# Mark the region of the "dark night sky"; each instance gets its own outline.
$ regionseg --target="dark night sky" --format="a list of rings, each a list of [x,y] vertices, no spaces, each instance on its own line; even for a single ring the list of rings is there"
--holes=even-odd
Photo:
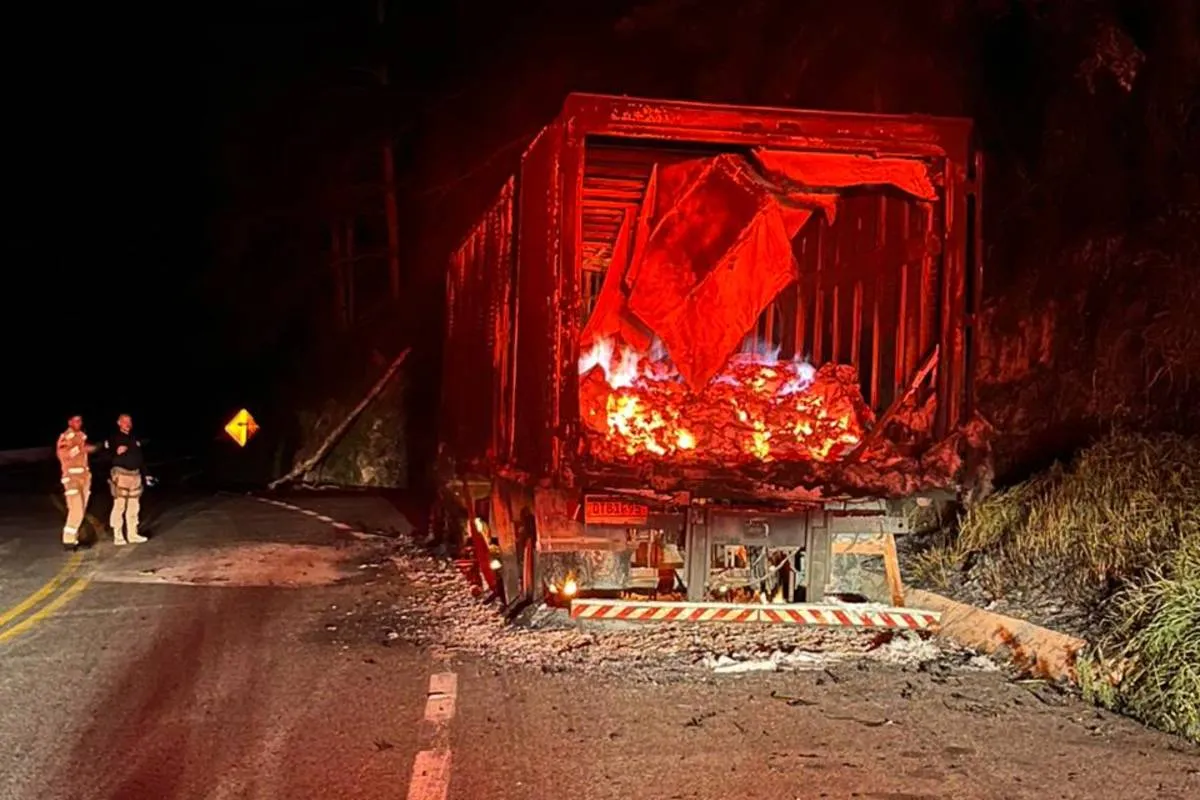
[[[245,112],[349,52],[362,28],[347,12],[370,12],[369,4],[324,4],[337,12],[281,13],[283,4],[258,2],[223,11],[209,3],[173,22],[134,12],[77,17],[65,32],[56,20],[28,18],[15,28],[48,53],[17,86],[16,143],[10,143],[10,188],[18,207],[10,216],[9,282],[4,297],[5,386],[8,411],[0,428],[0,448],[38,446],[52,441],[67,414],[81,410],[95,433],[107,428],[119,409],[130,409],[150,436],[206,433],[239,390],[212,344],[222,324],[222,310],[204,299],[201,280],[213,257],[213,216],[227,200],[218,162],[222,138],[235,133]]]
[[[299,101],[325,82],[354,83],[356,67],[377,47],[374,2],[293,4],[257,0],[234,4],[205,4],[172,19],[140,7],[120,12],[79,12],[65,28],[56,17],[28,15],[12,27],[48,53],[46,60],[28,70],[16,88],[19,108],[10,186],[17,201],[8,269],[15,274],[4,295],[5,387],[16,400],[0,426],[0,449],[43,445],[53,439],[69,413],[82,411],[96,434],[107,428],[120,409],[133,412],[147,436],[209,435],[262,377],[251,362],[230,367],[221,348],[237,341],[223,310],[204,290],[215,256],[213,231],[217,216],[231,201],[230,176],[221,159],[233,144],[280,135]],[[415,11],[393,2],[395,44],[389,49],[399,101],[388,112],[399,129],[416,125],[402,117],[456,86],[461,71],[474,69],[498,40],[496,33],[520,19],[519,7],[465,14],[451,1]],[[282,170],[296,174],[308,165],[284,161]]]
[[[198,74],[186,68],[193,45],[170,49],[160,38],[131,36],[116,16],[103,20],[86,20],[63,35],[46,20],[30,20],[24,28],[33,47],[44,46],[47,56],[18,89],[21,125],[10,126],[18,141],[9,145],[13,196],[19,199],[9,218],[13,233],[8,269],[15,276],[4,295],[5,386],[10,399],[0,435],[0,447],[51,443],[66,414],[76,409],[92,416],[91,428],[110,422],[119,406],[142,412],[152,386],[155,395],[166,398],[184,386],[184,372],[160,363],[165,356],[185,350],[180,331],[197,315],[186,285],[204,259],[199,212],[202,207],[204,114],[190,114],[188,99],[197,96]]]
[[[220,348],[238,339],[203,286],[215,257],[213,230],[216,217],[231,200],[230,176],[220,160],[233,143],[279,135],[299,101],[324,82],[354,83],[354,71],[378,45],[373,1],[295,5],[259,0],[245,3],[201,6],[169,20],[140,8],[119,12],[80,12],[65,29],[60,20],[31,14],[12,26],[49,55],[15,87],[20,108],[10,186],[19,203],[11,218],[10,281],[4,296],[5,386],[16,400],[0,426],[0,448],[38,446],[53,439],[69,412],[82,411],[96,433],[106,428],[120,409],[127,409],[158,436],[218,432],[221,415],[240,402],[243,384],[255,380],[255,365],[242,363],[231,371]],[[390,2],[397,15],[390,50],[397,102],[388,112],[399,129],[415,127],[404,115],[455,88],[461,73],[475,69],[503,30],[521,19],[520,7],[461,13],[462,3],[445,3],[415,12]],[[284,172],[301,173],[308,165],[284,162]]]
[[[924,23],[904,22],[896,4],[861,2],[882,11],[842,26],[847,10],[822,3],[745,3],[730,12],[721,2],[667,3],[603,0],[577,6],[544,0],[489,5],[457,0],[425,5],[389,1],[395,21],[381,38],[371,0],[303,4],[251,0],[166,9],[156,6],[8,12],[7,29],[29,54],[10,68],[6,187],[9,191],[7,280],[0,301],[6,415],[0,425],[0,449],[49,444],[70,412],[84,412],[94,433],[104,432],[120,409],[133,412],[148,437],[218,436],[223,414],[261,395],[274,379],[262,354],[241,358],[235,352],[247,321],[213,299],[217,220],[228,216],[236,198],[256,210],[257,196],[242,184],[253,180],[279,194],[319,168],[324,143],[288,151],[287,134],[317,130],[357,102],[364,119],[335,133],[384,124],[397,134],[400,181],[410,199],[439,215],[468,203],[431,190],[461,170],[485,166],[501,178],[510,165],[487,162],[486,151],[536,129],[570,89],[869,110],[963,113],[977,118],[989,155],[989,191],[989,224],[1022,231],[1020,236],[992,236],[993,247],[1016,241],[1041,242],[1053,254],[1057,239],[1031,236],[1026,226],[1055,216],[1072,235],[1090,234],[1083,223],[1118,226],[1130,208],[1157,213],[1145,196],[1165,196],[1183,153],[1141,146],[1176,134],[1164,121],[1178,104],[1172,82],[1189,47],[1164,14],[1156,26],[1127,12],[1124,20],[1152,54],[1137,89],[1127,98],[1108,81],[1095,96],[1083,93],[1076,69],[1086,27],[1049,16],[986,14],[957,25],[935,9],[1003,8],[1006,2],[931,4]],[[797,68],[792,46],[767,47],[758,37],[777,17],[822,45]],[[390,103],[362,102],[363,68],[384,48],[394,69]],[[617,34],[635,5],[674,9],[665,20],[639,19],[646,32]],[[897,55],[839,55],[860,34]],[[1002,253],[989,263],[989,287],[996,287],[1006,258]],[[772,81],[801,90],[783,95]],[[1127,11],[1143,5],[1111,1]],[[674,51],[656,58],[658,44]],[[313,96],[336,105],[315,107]]]

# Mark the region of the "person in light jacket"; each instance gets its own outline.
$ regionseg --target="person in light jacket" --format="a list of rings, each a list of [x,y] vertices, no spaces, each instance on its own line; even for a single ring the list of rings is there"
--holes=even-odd
[[[66,518],[62,531],[62,541],[64,548],[72,550],[77,548],[79,543],[78,533],[85,516],[90,495],[91,479],[88,455],[96,450],[95,445],[87,445],[87,436],[83,429],[83,418],[75,414],[69,418],[67,429],[57,438],[56,453],[61,469],[61,478],[67,510]]]

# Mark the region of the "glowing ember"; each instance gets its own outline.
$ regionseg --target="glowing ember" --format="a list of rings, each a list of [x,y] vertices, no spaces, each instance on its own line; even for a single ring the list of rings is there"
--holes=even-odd
[[[602,459],[620,461],[646,454],[678,460],[728,463],[781,460],[838,460],[861,441],[864,428],[873,419],[861,396],[856,371],[850,366],[828,365],[817,370],[805,362],[779,362],[776,352],[754,347],[733,357],[724,372],[700,392],[692,392],[678,377],[660,349],[652,346],[650,354],[640,355],[627,348],[618,348],[611,339],[600,339],[580,358],[580,399],[592,454]]]

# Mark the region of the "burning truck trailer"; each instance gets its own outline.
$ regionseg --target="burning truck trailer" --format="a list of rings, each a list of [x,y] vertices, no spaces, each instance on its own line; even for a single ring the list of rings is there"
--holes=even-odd
[[[756,621],[924,627],[937,616],[905,611],[893,537],[906,531],[910,508],[961,494],[986,464],[986,426],[972,418],[972,323],[980,292],[980,159],[972,152],[969,120],[752,108],[575,94],[523,154],[521,165],[451,258],[447,284],[447,325],[438,467],[443,525],[465,544],[487,584],[510,605],[543,600],[571,605],[572,616],[587,619]]]

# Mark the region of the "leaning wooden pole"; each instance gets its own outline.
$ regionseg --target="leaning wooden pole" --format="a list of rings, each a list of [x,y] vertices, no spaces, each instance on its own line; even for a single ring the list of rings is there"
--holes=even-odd
[[[283,484],[302,476],[318,464],[368,405],[379,395],[407,358],[411,348],[405,348],[391,363],[387,369],[361,400],[341,422],[323,441],[315,453],[295,466],[290,472],[270,483],[267,487],[272,490]]]

